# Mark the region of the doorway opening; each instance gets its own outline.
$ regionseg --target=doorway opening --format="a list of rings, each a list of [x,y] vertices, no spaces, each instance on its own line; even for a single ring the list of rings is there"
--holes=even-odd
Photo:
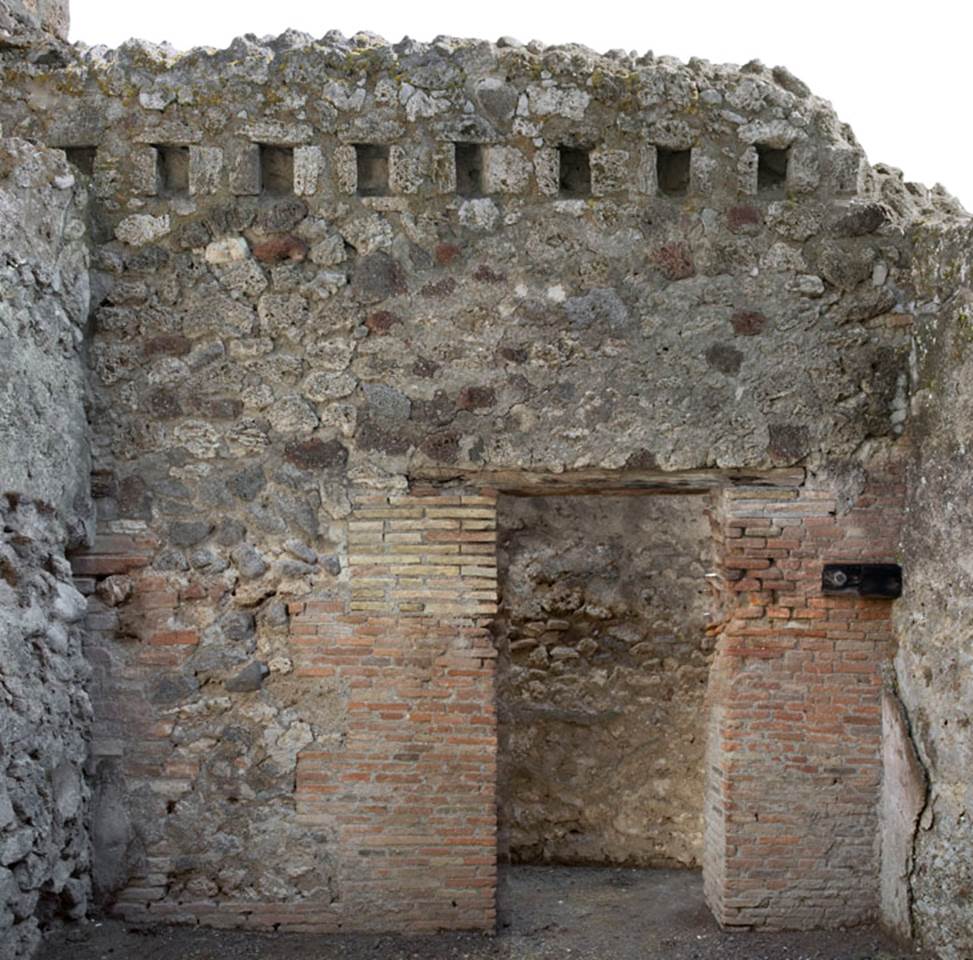
[[[714,563],[714,541],[708,513],[710,496],[683,493],[676,495],[613,495],[501,496],[498,503],[498,567],[500,607],[493,627],[497,649],[499,859],[501,863],[698,868],[703,856],[705,776],[705,695],[714,642],[706,629],[716,618],[716,595],[707,576]]]

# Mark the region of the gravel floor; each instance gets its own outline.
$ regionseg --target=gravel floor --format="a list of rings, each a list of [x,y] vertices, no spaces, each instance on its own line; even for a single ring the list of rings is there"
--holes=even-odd
[[[342,935],[252,934],[189,928],[156,928],[143,932],[114,921],[87,925],[49,943],[40,955],[41,960],[134,960],[358,960],[547,960],[711,960],[901,960],[923,956],[890,943],[875,928],[856,928],[845,932],[777,933],[721,932],[703,903],[701,877],[694,871],[545,867],[516,867],[503,870],[499,897],[500,921],[497,937],[449,934],[418,938]]]

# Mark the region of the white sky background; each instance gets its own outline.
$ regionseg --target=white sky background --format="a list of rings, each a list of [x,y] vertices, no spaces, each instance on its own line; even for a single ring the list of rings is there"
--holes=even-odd
[[[547,43],[580,42],[600,52],[615,48],[741,64],[757,58],[769,66],[785,65],[820,96],[830,100],[843,120],[851,125],[873,163],[884,162],[902,169],[907,179],[931,185],[940,182],[973,210],[973,55],[973,10],[961,1],[929,0],[914,3],[811,0],[796,4],[790,0],[661,0],[624,3],[613,0],[542,2],[471,0],[434,3],[373,0],[337,4],[310,0],[155,0],[71,0],[71,40],[116,46],[131,37],[170,42],[181,50],[200,45],[223,47],[240,34],[276,35],[291,27],[318,37],[335,28],[347,35],[367,29],[395,42],[407,35],[425,42],[440,34],[494,40],[504,35]]]

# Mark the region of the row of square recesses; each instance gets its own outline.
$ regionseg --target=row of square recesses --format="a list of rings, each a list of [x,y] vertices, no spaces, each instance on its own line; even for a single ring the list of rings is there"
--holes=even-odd
[[[385,196],[390,194],[389,167],[389,146],[385,144],[361,143],[354,145],[357,169],[357,194],[364,197]],[[560,197],[573,198],[590,196],[592,192],[590,149],[562,145],[558,149],[558,184]],[[259,148],[261,192],[277,195],[291,194],[294,189],[293,147],[261,144]],[[684,196],[689,192],[692,149],[668,149],[656,146],[656,179],[659,193],[668,196]],[[182,145],[156,145],[158,192],[163,195],[180,195],[189,193],[189,147]],[[484,197],[484,146],[478,143],[456,142],[455,147],[455,181],[457,194],[466,197]],[[789,150],[757,144],[757,190],[764,193],[780,191],[786,185]],[[96,147],[65,147],[67,158],[77,168],[90,176],[94,171]]]

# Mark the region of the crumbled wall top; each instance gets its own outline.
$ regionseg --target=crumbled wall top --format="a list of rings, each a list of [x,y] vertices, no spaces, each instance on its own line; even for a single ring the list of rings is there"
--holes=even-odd
[[[28,32],[40,31],[54,35],[63,40],[67,39],[69,24],[69,0],[0,0],[0,42],[7,37]]]
[[[116,50],[76,48],[59,68],[11,60],[4,66],[0,116],[7,129],[70,150],[93,174],[97,240],[95,372],[108,389],[104,423],[118,454],[134,435],[122,409],[138,404],[155,434],[145,451],[204,428],[173,392],[217,391],[243,417],[234,427],[206,427],[213,451],[231,451],[238,431],[256,429],[271,454],[305,443],[339,444],[350,473],[358,476],[486,466],[538,468],[766,466],[853,455],[867,439],[897,436],[904,418],[907,349],[897,317],[910,303],[908,226],[918,213],[949,209],[949,199],[909,190],[892,171],[870,167],[850,130],[787,70],[592,52],[583,47],[447,39],[390,45],[372,35],[311,37],[291,31],[275,39],[240,38],[227,50],[176,51],[135,41]],[[162,335],[187,337],[187,348],[219,360],[195,373],[184,361],[139,359],[141,345]]]
[[[75,92],[84,75],[107,95],[134,101],[150,114],[130,127],[136,140],[140,132],[179,133],[183,143],[206,140],[199,123],[171,126],[177,115],[228,110],[226,133],[246,136],[249,122],[274,118],[280,125],[272,139],[296,145],[322,132],[353,140],[365,136],[389,140],[404,135],[409,124],[421,122],[433,138],[486,141],[567,134],[575,141],[600,143],[614,126],[618,133],[610,139],[638,137],[663,147],[683,148],[707,138],[729,138],[743,145],[803,146],[792,188],[806,194],[818,188],[852,194],[864,184],[863,156],[850,130],[838,121],[831,108],[782,67],[770,70],[755,62],[741,68],[692,60],[687,64],[650,54],[636,58],[617,50],[601,56],[580,45],[547,47],[501,39],[497,44],[441,37],[429,45],[406,39],[393,46],[368,33],[347,39],[333,31],[320,40],[292,31],[275,39],[239,38],[227,50],[197,49],[186,52],[133,40],[116,50],[77,48],[77,60],[69,66]],[[113,117],[75,119],[61,129],[65,136],[95,138],[113,126]],[[260,88],[261,94],[237,111],[237,95],[247,88]],[[819,144],[830,148],[823,157],[816,148]]]

